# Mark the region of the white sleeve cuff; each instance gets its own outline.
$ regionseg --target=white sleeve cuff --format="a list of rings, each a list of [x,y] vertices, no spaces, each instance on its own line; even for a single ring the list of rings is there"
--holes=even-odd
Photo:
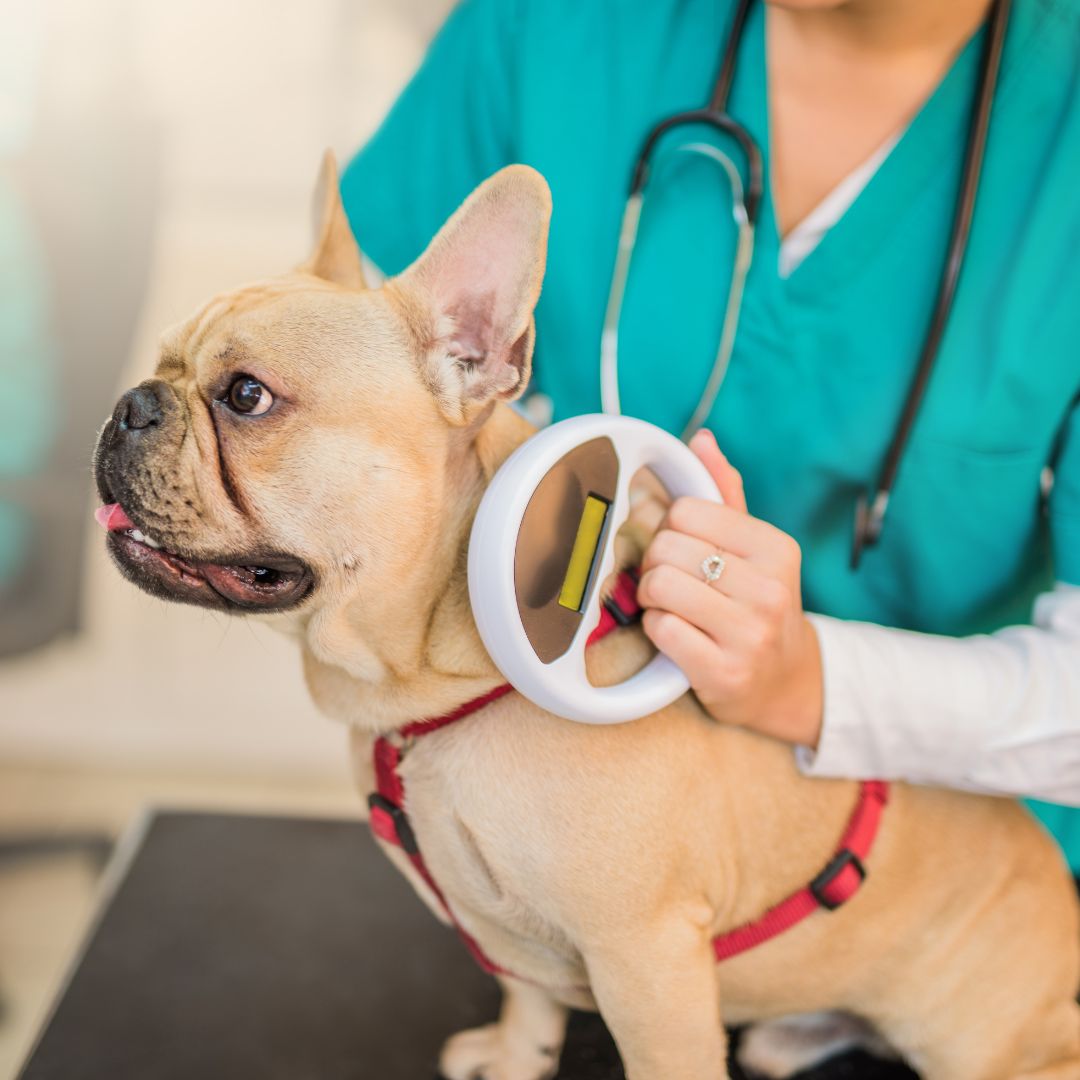
[[[1010,663],[1001,644],[988,637],[958,639],[815,615],[810,618],[818,636],[823,667],[824,703],[822,731],[816,751],[804,750],[797,759],[801,769],[811,776],[899,780],[976,790],[989,790],[972,777],[972,767],[985,753],[985,741],[996,726],[993,721],[995,691],[994,662],[998,661],[997,679],[1005,675]]]
[[[887,779],[885,750],[880,744],[880,733],[866,720],[869,707],[866,691],[866,673],[861,670],[859,632],[863,625],[815,614],[807,615],[817,635],[823,671],[823,720],[817,748],[796,747],[796,758],[800,771],[809,776],[857,779]]]
[[[1011,627],[991,635],[957,638],[921,633],[809,614],[819,642],[823,672],[823,723],[817,749],[797,748],[795,757],[803,774],[819,777],[900,780],[996,794],[1040,798],[1072,805],[1080,805],[1080,587],[1061,585],[1038,598],[1033,625]]]

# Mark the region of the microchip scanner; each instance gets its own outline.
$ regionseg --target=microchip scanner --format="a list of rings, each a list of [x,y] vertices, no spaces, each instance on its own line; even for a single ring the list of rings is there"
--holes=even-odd
[[[652,470],[672,497],[692,496],[720,502],[719,491],[704,465],[683,442],[654,425],[631,417],[593,414],[564,420],[540,431],[512,453],[491,481],[473,522],[468,555],[468,578],[471,606],[481,638],[496,666],[516,690],[546,710],[573,721],[597,724],[621,723],[659,710],[686,692],[690,684],[681,670],[663,654],[656,654],[643,669],[621,683],[600,688],[589,681],[585,664],[585,642],[601,615],[601,584],[614,570],[614,537],[629,512],[629,483],[642,466]]]

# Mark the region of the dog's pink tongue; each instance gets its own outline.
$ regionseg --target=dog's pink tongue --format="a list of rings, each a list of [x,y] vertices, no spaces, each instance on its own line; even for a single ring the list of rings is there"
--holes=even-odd
[[[94,515],[97,522],[108,531],[125,531],[135,527],[118,502],[107,505],[103,505],[96,510]]]

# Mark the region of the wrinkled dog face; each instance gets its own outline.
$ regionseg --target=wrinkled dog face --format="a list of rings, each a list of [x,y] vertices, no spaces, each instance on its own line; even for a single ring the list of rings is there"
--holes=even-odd
[[[348,295],[311,281],[277,282],[218,299],[165,339],[155,377],[125,394],[101,434],[95,462],[99,492],[106,504],[118,504],[107,519],[109,549],[125,573],[141,587],[168,598],[228,609],[278,609],[302,602],[329,571],[358,561],[365,537],[342,535],[341,525],[358,520],[379,524],[378,506],[400,493],[399,482],[408,465],[395,445],[380,445],[375,401],[395,401],[386,376],[388,359],[408,351],[391,314],[373,295]]]
[[[323,167],[317,251],[297,272],[216,298],[163,339],[155,376],[123,395],[99,436],[94,466],[110,553],[128,579],[157,596],[232,611],[273,611],[296,607],[322,594],[345,595],[367,574],[387,580],[420,554],[443,501],[440,469],[454,432],[469,431],[494,399],[516,397],[527,381],[532,342],[532,308],[539,293],[550,201],[542,178],[521,166],[502,171],[475,192],[411,268],[379,290],[364,289],[358,251],[338,199],[336,173],[329,158]]]

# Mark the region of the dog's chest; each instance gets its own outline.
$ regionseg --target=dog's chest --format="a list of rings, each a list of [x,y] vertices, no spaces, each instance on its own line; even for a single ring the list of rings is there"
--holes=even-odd
[[[544,863],[550,858],[550,843],[540,832],[535,814],[505,798],[506,782],[470,756],[466,746],[454,747],[451,737],[440,747],[415,746],[406,753],[399,768],[405,794],[404,806],[425,869],[441,893],[454,921],[472,937],[491,961],[512,973],[552,987],[583,987],[585,980],[580,954],[560,927],[550,904],[545,905]],[[442,907],[414,864],[395,860],[422,894]]]

